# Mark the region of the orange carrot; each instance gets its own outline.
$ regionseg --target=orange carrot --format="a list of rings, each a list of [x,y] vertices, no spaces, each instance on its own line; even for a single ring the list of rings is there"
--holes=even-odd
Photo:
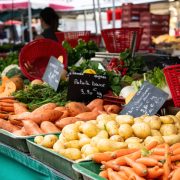
[[[13,103],[1,102],[0,101],[0,106],[11,107],[13,107]]]
[[[165,154],[165,149],[164,148],[160,148],[156,147],[152,149],[152,154],[159,155],[160,155],[164,156]]]
[[[108,175],[109,180],[125,180],[115,171],[114,171],[110,168],[107,169]]]
[[[14,107],[12,106],[13,107],[4,106],[0,106],[0,110],[3,111],[10,112],[14,112]]]
[[[127,156],[130,158],[134,160],[135,160],[141,157],[141,151],[139,150]]]
[[[179,180],[180,178],[180,168],[179,168],[175,170],[172,176],[172,179],[170,180]]]
[[[100,172],[99,175],[100,176],[106,179],[108,179],[108,174],[107,170],[104,170]]]
[[[125,166],[121,166],[121,168],[120,169],[125,172],[126,175],[130,178],[131,177],[135,177],[136,180],[145,180],[145,179],[141,177],[134,172],[132,168]]]
[[[14,96],[10,96],[8,97],[0,97],[0,101],[7,100],[15,100],[15,97]]]
[[[168,180],[168,176],[169,176],[171,169],[170,171],[171,166],[171,162],[169,153],[170,151],[169,145],[167,144],[165,144],[165,162],[163,166],[164,173],[162,178],[164,179],[162,180]]]
[[[124,180],[128,180],[128,178],[125,172],[123,171],[119,171],[118,173]]]
[[[163,143],[156,146],[158,148],[165,148],[165,143]]]
[[[8,119],[9,115],[10,114],[4,114],[0,113],[0,118],[4,119]]]
[[[159,161],[165,160],[165,157],[160,155],[151,155],[148,157],[155,159]]]
[[[3,119],[0,119],[0,128],[6,130],[10,132],[13,132],[20,129],[20,128],[11,124],[10,122]]]
[[[180,147],[178,148],[173,151],[173,155],[175,155],[180,154]]]
[[[163,176],[161,175],[165,172],[164,171],[163,169],[158,167],[159,166],[154,166],[156,167],[148,168],[148,171],[147,178],[153,178],[151,179],[156,178],[157,178],[161,176]]]
[[[102,166],[104,170],[104,167],[106,169],[110,168],[114,170],[119,171],[120,170],[120,166],[115,164],[111,161],[107,161],[107,162],[104,161],[100,162],[104,165]]]
[[[158,145],[158,142],[157,141],[153,141],[151,142],[146,146],[147,150],[150,150],[154,148]]]
[[[114,151],[112,154],[113,157],[115,158],[119,157],[133,153],[139,150],[137,149],[119,149],[121,150]]]
[[[125,157],[125,159],[128,165],[132,167],[136,174],[138,174],[140,176],[146,176],[147,174],[147,168],[144,164],[140,163],[137,162],[127,157]]]
[[[106,152],[102,153],[96,153],[92,155],[92,160],[98,163],[101,163],[103,161],[108,161],[114,159],[111,152]]]
[[[170,147],[171,151],[173,151],[178,148],[180,148],[180,143],[176,143],[174,144]]]
[[[121,165],[127,165],[125,158],[125,156],[121,156],[123,157],[119,157],[113,160],[113,164],[119,165],[123,166]]]
[[[143,157],[138,159],[137,158],[136,162],[141,163],[149,167],[150,166],[158,166],[156,165],[161,166],[163,165],[155,159],[148,157]]]
[[[172,162],[175,161],[179,161],[180,159],[180,154],[175,155],[171,156],[171,160]]]

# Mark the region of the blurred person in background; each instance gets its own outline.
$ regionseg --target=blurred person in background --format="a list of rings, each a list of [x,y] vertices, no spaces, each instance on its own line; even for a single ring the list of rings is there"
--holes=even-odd
[[[35,39],[46,38],[51,39],[57,41],[58,41],[56,37],[55,32],[59,31],[58,30],[59,21],[59,17],[54,10],[55,9],[53,9],[49,7],[48,7],[44,9],[40,12],[40,18],[41,26],[43,30],[43,32],[39,35],[37,35]]]

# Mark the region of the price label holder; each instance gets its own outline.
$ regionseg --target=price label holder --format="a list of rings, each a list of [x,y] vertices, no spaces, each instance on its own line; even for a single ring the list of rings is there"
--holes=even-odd
[[[58,59],[52,56],[51,56],[47,66],[44,74],[42,79],[47,83],[56,91],[58,90],[60,80],[62,72],[63,72],[64,66]]]
[[[134,117],[138,117],[145,114],[149,115],[153,115],[156,114],[168,98],[168,94],[161,90],[162,89],[157,88],[153,85],[145,81],[139,90],[132,99],[123,109],[120,113],[121,115],[125,115],[126,114],[131,115]]]
[[[107,76],[101,75],[86,74],[80,73],[74,73],[74,72],[69,75],[69,76],[68,94],[67,95],[68,100],[75,101],[84,102],[88,102],[96,98],[102,98],[105,93],[107,92],[108,88],[108,80]]]

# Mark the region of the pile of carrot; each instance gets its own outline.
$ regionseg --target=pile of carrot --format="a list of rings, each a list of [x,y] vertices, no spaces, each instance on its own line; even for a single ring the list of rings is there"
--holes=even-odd
[[[0,100],[0,118],[4,119],[8,119],[9,115],[10,114],[14,114],[14,103],[17,101],[12,97],[1,97]]]
[[[146,148],[142,150],[138,149],[123,149],[112,152],[98,153],[93,155],[92,159],[96,162],[102,164],[101,169],[103,170],[98,174],[102,177],[109,180],[143,180],[147,179],[148,180],[152,179],[169,180],[180,180],[180,143],[177,143],[171,146],[165,143],[160,145],[155,141],[152,141]]]

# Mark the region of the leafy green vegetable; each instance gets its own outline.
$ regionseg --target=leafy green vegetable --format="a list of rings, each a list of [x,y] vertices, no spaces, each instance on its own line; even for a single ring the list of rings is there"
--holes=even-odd
[[[166,84],[165,76],[164,75],[163,70],[157,67],[156,66],[153,70],[148,72],[144,74],[144,80],[146,80],[153,84],[154,85],[159,88],[163,88]]]
[[[133,59],[131,56],[131,52],[130,49],[126,49],[125,51],[120,53],[120,59],[124,61],[124,65],[123,68],[128,68],[127,73],[126,71],[126,75],[132,76],[134,73],[138,73],[141,74],[143,71],[144,63],[141,56],[140,55],[136,55]]]
[[[0,58],[0,73],[8,66],[12,64],[18,64],[18,53],[16,52],[11,52],[11,54],[10,52],[6,58]]]
[[[79,39],[78,44],[75,48],[72,48],[68,42],[66,41],[63,42],[63,47],[67,50],[68,56],[68,66],[72,66],[73,65],[79,60],[81,59],[79,58],[83,58],[87,60],[90,59],[90,58],[95,56],[95,52],[97,52],[99,50],[98,47],[94,41],[84,42],[86,41],[80,40]]]
[[[57,103],[57,105],[62,106],[66,104],[67,102],[67,82],[65,81],[61,81],[60,84],[60,91],[58,92],[54,91],[50,86],[46,84],[42,85],[29,85],[23,90],[18,91],[13,94],[14,97],[21,102],[27,104],[30,110],[33,110],[39,107],[44,104],[51,102]]]

